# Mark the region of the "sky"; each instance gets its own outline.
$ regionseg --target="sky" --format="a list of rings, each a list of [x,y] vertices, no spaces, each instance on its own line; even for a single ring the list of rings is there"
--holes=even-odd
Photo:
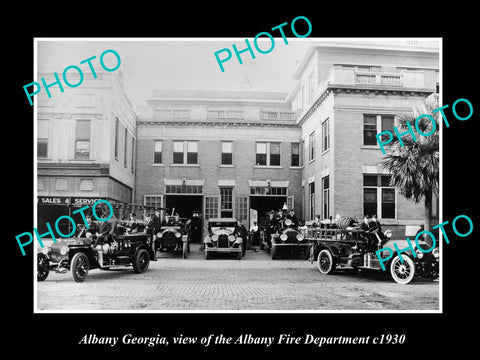
[[[100,54],[109,49],[115,50],[120,55],[124,89],[134,108],[145,104],[145,99],[151,97],[153,89],[221,90],[229,91],[240,90],[288,92],[296,85],[293,76],[298,64],[306,53],[311,43],[308,39],[289,39],[286,45],[282,38],[275,38],[275,45],[272,51],[267,54],[261,54],[253,47],[253,39],[249,39],[256,56],[253,60],[248,52],[241,54],[243,64],[238,63],[231,44],[235,44],[239,50],[246,48],[245,38],[191,39],[172,38],[151,40],[151,39],[54,39],[38,39],[37,46],[37,71],[56,71],[60,76],[66,66],[75,65],[87,71],[88,65],[79,62],[95,55],[98,57],[91,62],[95,68],[101,69],[99,61]],[[232,58],[223,64],[225,71],[221,70],[213,53],[227,47],[232,53]],[[265,41],[257,43],[262,50],[266,50],[272,45],[267,37]],[[219,55],[226,56],[226,52]]]

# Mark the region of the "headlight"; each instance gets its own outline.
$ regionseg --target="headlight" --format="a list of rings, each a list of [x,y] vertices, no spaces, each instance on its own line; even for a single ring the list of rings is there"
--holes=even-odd
[[[235,240],[235,236],[233,235],[229,235],[228,238],[230,242],[234,242]]]
[[[68,247],[64,246],[66,247],[62,247],[60,250],[60,254],[64,256],[65,255],[67,254],[69,250]]]
[[[289,226],[293,224],[292,223],[291,219],[286,219],[285,221],[285,225]]]
[[[175,235],[175,237],[179,238],[183,235],[179,232],[176,232]]]
[[[211,241],[217,242],[218,240],[218,235],[214,234],[211,239],[213,240]]]
[[[207,243],[211,242],[211,238],[208,236],[206,236],[204,240],[205,243]]]
[[[288,238],[288,236],[286,234],[282,234],[281,236],[280,234],[280,238],[282,241],[286,241]]]
[[[305,237],[301,234],[297,234],[296,238],[298,239],[296,240],[302,241],[304,238]]]
[[[424,255],[424,253],[422,251],[418,250],[416,250],[416,254],[418,259],[422,259]]]
[[[162,237],[162,232],[158,232],[160,233],[157,233],[157,237],[160,238]]]
[[[440,249],[436,248],[432,251],[432,253],[435,258],[439,258],[439,250]]]

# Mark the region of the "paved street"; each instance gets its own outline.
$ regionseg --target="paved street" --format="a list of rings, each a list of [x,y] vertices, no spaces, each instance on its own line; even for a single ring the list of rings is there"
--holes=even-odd
[[[225,255],[209,260],[205,260],[197,245],[193,244],[189,259],[185,260],[170,253],[159,253],[159,260],[151,262],[148,272],[136,275],[131,268],[119,269],[110,271],[92,270],[84,283],[74,283],[70,272],[62,275],[51,272],[45,281],[38,283],[37,310],[217,310],[439,310],[439,283],[429,281],[415,282],[405,286],[399,285],[381,273],[345,272],[327,276],[320,274],[315,265],[297,255],[290,255],[288,259],[271,260],[268,251],[248,251],[242,260],[235,260]]]

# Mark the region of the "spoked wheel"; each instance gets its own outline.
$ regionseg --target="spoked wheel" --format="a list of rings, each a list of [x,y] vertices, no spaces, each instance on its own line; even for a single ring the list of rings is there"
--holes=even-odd
[[[48,265],[48,259],[46,255],[42,253],[38,253],[37,256],[37,281],[43,281],[47,278],[49,274],[49,270],[46,269],[45,265]]]
[[[317,266],[319,270],[322,274],[331,274],[335,271],[335,266],[331,252],[327,249],[324,249],[319,252],[317,259]]]
[[[73,257],[71,261],[71,266],[72,276],[75,282],[83,282],[86,278],[88,274],[89,266],[89,261],[87,256],[82,252],[77,252]]]
[[[138,249],[135,254],[132,262],[133,268],[136,273],[142,273],[146,271],[148,269],[149,265],[150,258],[147,250],[143,249]]]
[[[415,265],[412,259],[408,255],[403,256],[403,263],[402,263],[398,254],[392,261],[390,265],[390,272],[392,277],[394,281],[400,284],[406,284],[410,283],[413,279],[415,275]]]

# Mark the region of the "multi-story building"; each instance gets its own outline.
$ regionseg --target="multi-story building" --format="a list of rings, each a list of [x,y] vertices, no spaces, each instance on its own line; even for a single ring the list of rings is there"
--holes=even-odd
[[[290,105],[285,101],[287,93],[187,91],[154,91],[152,98],[147,100],[148,105],[138,110],[137,130],[138,142],[137,147],[136,202],[151,206],[164,206],[186,217],[192,216],[192,211],[200,211],[206,219],[217,217],[234,217],[246,224],[251,217],[262,216],[269,210],[281,208],[285,202],[292,208],[301,209],[301,194],[300,190],[302,167],[300,148],[301,130],[296,123],[296,114],[290,110]]]
[[[96,80],[92,74],[85,73],[82,85],[73,90],[65,87],[63,94],[56,86],[51,88],[52,95],[49,99],[44,91],[39,94],[37,100],[37,172],[38,218],[37,222],[39,231],[46,231],[45,223],[49,221],[52,226],[59,216],[71,214],[76,208],[87,205],[92,205],[97,199],[105,199],[114,204],[130,204],[133,198],[135,174],[136,117],[131,105],[123,90],[121,82],[121,74],[98,71]],[[53,79],[52,73],[39,73],[38,78]],[[80,213],[72,217],[82,223]],[[68,227],[70,223],[66,219],[60,226]],[[70,81],[75,81],[74,76],[70,75]],[[70,232],[63,228],[63,233]]]
[[[302,193],[305,200],[305,219],[312,219],[318,213],[323,219],[338,214],[345,216],[361,217],[365,214],[377,214],[380,219],[395,231],[397,236],[404,236],[406,227],[422,224],[424,212],[422,204],[418,205],[400,195],[397,190],[389,185],[390,177],[379,164],[384,157],[379,148],[375,135],[384,130],[392,130],[397,116],[421,105],[429,95],[437,91],[439,78],[439,50],[437,41],[389,41],[372,42],[350,41],[323,42],[317,46],[311,47],[296,71],[297,86],[289,95],[288,100],[299,113],[297,123],[302,131],[301,140],[306,154],[302,176]],[[435,203],[433,216],[438,217],[438,209]]]
[[[437,90],[439,78],[439,50],[437,41],[342,41],[323,41],[311,47],[299,65],[294,77],[298,85],[289,93],[185,91],[155,91],[145,107],[138,110],[138,138],[136,192],[135,202],[147,205],[175,208],[184,216],[189,216],[193,209],[202,212],[205,219],[216,216],[233,216],[247,223],[286,203],[301,219],[310,220],[317,215],[328,218],[337,214],[360,218],[365,214],[375,214],[399,236],[407,235],[423,222],[423,206],[406,199],[394,188],[389,185],[389,176],[379,165],[383,158],[375,137],[379,131],[392,130],[398,114],[411,111]],[[438,216],[438,207],[434,206],[434,216]]]

